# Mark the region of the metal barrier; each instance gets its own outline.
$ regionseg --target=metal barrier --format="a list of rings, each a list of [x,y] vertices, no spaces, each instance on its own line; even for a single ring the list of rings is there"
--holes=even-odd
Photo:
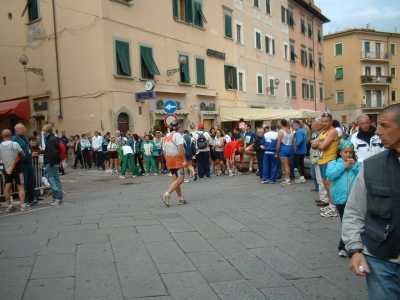
[[[35,190],[41,190],[40,194],[43,194],[43,189],[47,188],[51,187],[50,186],[47,179],[44,164],[44,154],[40,154],[36,157],[32,157],[32,164],[34,171]],[[0,165],[0,197],[4,197],[4,189],[5,183],[4,170],[2,165]],[[16,185],[14,181],[11,190],[11,195],[18,194],[18,190]]]

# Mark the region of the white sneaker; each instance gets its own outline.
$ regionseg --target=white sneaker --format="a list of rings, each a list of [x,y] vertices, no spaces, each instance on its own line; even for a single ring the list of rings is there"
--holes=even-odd
[[[340,250],[338,254],[338,256],[346,258],[347,256],[347,252],[344,250]]]
[[[230,171],[229,176],[231,176],[231,177],[235,175],[232,171],[231,173]]]
[[[294,182],[297,184],[301,183],[305,183],[307,181],[303,178],[304,179],[298,178],[297,179],[296,178]]]
[[[133,175],[133,178],[136,178],[136,175]]]
[[[171,171],[168,175],[168,176],[172,176],[172,175]]]
[[[189,180],[187,179],[184,180],[185,183],[189,183]]]
[[[154,176],[157,176],[159,174],[155,173],[154,172]]]
[[[118,177],[121,179],[125,179],[125,176],[122,175]]]

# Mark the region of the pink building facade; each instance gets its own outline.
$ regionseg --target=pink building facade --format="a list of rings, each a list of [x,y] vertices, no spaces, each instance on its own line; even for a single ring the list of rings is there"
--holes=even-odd
[[[331,21],[322,14],[320,9],[314,5],[314,0],[289,0],[287,8],[282,6],[282,22],[287,23],[289,34],[289,44],[288,49],[290,57],[290,84],[286,86],[287,90],[290,86],[292,101],[292,109],[303,109],[325,111],[324,95],[325,91],[324,80],[323,49],[323,24]]]

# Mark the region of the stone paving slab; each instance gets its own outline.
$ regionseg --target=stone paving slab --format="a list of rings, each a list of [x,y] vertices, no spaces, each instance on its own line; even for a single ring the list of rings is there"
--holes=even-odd
[[[76,264],[96,264],[99,262],[106,263],[110,263],[114,262],[114,256],[111,247],[110,243],[89,243],[77,245]]]
[[[264,300],[265,298],[262,293],[258,290],[249,282],[244,280],[236,281],[220,282],[212,283],[210,284],[219,297],[223,300]]]
[[[162,278],[165,283],[170,294],[173,299],[180,300],[205,300],[203,299],[212,300],[219,300],[219,298],[204,279],[199,272],[195,271],[191,272],[179,273],[165,274],[161,274]]]
[[[54,255],[46,255],[37,257],[30,278],[33,279],[42,279],[57,278],[70,277],[75,275],[75,254],[58,254]]]
[[[24,294],[23,300],[41,300],[46,299],[69,300],[74,300],[75,284],[75,277],[65,277],[63,278],[34,279],[29,281],[26,290]]]
[[[216,252],[196,252],[194,253],[189,253],[187,254],[189,258],[203,277],[208,282],[220,282],[236,280],[243,280],[244,278],[230,263],[230,262],[223,257],[220,253]]]
[[[102,299],[106,300],[111,299],[120,300],[124,299],[122,293],[119,283],[116,267],[114,263],[102,263],[100,262],[96,264],[77,264],[75,278],[76,278],[75,289],[75,299],[83,300],[90,299]]]
[[[151,256],[157,267],[160,274],[166,273],[170,273],[190,271],[195,271],[196,269],[185,254],[178,246],[175,241],[164,241],[160,242],[150,242],[145,244]]]
[[[177,233],[182,232],[186,232],[195,231],[195,230],[186,220],[181,217],[177,217],[179,218],[158,218],[159,222],[165,227],[168,232],[175,232]]]
[[[268,299],[275,300],[306,300],[311,299],[298,289],[294,287],[281,287],[277,288],[270,288],[260,289],[260,290]]]
[[[199,233],[195,232],[174,232],[176,233],[171,233],[172,236],[179,246],[185,253],[194,252],[199,252],[216,251]]]

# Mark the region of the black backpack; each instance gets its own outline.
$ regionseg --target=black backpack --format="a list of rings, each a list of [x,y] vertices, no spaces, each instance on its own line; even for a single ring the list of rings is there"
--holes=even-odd
[[[204,137],[204,132],[200,132],[202,133],[198,133],[197,144],[197,148],[200,149],[206,149],[208,146],[207,140],[205,136]]]

